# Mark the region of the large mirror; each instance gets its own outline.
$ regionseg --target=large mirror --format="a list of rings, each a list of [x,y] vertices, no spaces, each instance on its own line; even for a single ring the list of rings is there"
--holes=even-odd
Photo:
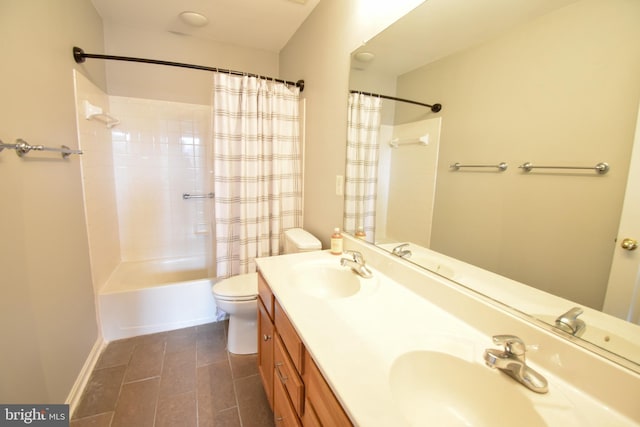
[[[621,359],[633,369],[640,371],[640,326],[602,313],[618,231],[640,102],[640,2],[622,0],[482,0],[429,0],[353,52],[349,87],[354,92],[382,94],[428,104],[442,103],[441,111],[405,102],[383,99],[379,116],[377,186],[373,219],[358,222],[345,210],[345,232],[366,228],[366,239],[388,250],[409,241],[407,261],[424,266],[556,327],[559,316],[577,306],[587,331],[564,331],[568,339],[587,342]],[[492,274],[493,288],[465,269],[470,264]],[[529,169],[521,167],[525,164],[571,168]]]

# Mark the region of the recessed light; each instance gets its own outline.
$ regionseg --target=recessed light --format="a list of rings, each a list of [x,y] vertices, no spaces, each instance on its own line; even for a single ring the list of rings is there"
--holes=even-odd
[[[190,11],[186,11],[179,14],[182,21],[194,27],[202,27],[208,23],[208,18],[200,13]]]

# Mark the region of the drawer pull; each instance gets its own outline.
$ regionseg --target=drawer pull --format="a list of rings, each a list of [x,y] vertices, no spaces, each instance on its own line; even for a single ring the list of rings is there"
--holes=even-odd
[[[283,365],[283,362],[276,362],[275,365],[276,372],[282,384],[285,384],[288,378],[285,375],[284,377],[280,371],[279,367]]]
[[[264,334],[263,336],[263,340],[266,341],[270,340],[273,337],[270,335]]]

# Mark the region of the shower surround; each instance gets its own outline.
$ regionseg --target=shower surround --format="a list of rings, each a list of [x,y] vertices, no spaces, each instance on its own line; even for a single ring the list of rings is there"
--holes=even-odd
[[[210,159],[206,147],[210,133],[210,106],[116,96],[108,96],[81,75],[76,73],[76,103],[80,145],[83,151],[82,168],[86,218],[91,256],[93,285],[99,301],[99,316],[104,338],[110,340],[215,321],[215,304],[210,291],[209,277],[215,277],[214,254],[212,241],[213,199],[183,199],[183,193],[209,194]],[[99,121],[86,119],[83,109],[84,99],[120,120],[118,125],[110,129]],[[131,271],[131,265],[139,266],[131,277],[122,277],[122,272]],[[193,300],[205,301],[194,310]]]

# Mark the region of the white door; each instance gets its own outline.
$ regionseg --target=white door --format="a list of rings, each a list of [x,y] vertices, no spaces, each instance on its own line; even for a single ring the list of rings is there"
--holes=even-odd
[[[613,256],[613,261],[603,308],[604,312],[640,325],[640,247],[634,248],[634,241],[640,246],[640,111],[639,111],[629,171],[628,180],[616,244]]]

